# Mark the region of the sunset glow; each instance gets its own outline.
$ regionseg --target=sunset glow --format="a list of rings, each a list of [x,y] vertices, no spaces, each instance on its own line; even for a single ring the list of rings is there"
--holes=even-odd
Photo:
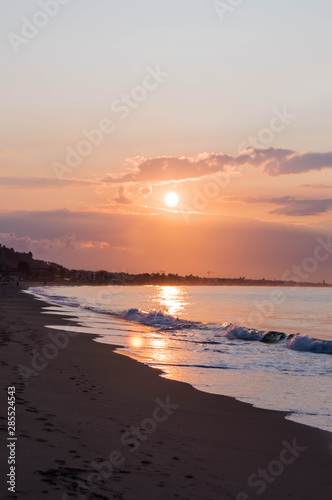
[[[332,1],[169,0],[165,1],[3,0],[1,14],[0,231],[0,331],[2,335],[3,402],[8,405],[6,431],[6,483],[2,487],[21,500],[52,498],[201,499],[248,499],[331,500],[331,486],[332,378],[332,53]]]
[[[331,102],[330,87],[321,83],[331,81],[332,65],[328,64],[332,39],[329,23],[332,5],[324,0],[303,7],[303,2],[261,2],[256,5],[240,1],[231,8],[227,3],[191,1],[189,10],[172,0],[160,7],[159,3],[144,0],[130,6],[133,23],[129,22],[126,2],[104,2],[82,6],[81,2],[62,3],[57,15],[44,27],[25,26],[21,19],[38,20],[47,15],[30,12],[25,2],[6,2],[0,22],[4,31],[4,42],[0,49],[3,64],[2,91],[3,100],[0,157],[0,244],[19,251],[32,252],[35,258],[58,263],[69,268],[141,273],[162,269],[167,273],[205,275],[211,269],[214,276],[280,279],[314,255],[317,237],[328,238],[331,225],[332,201]],[[301,274],[311,281],[332,281],[331,261],[322,259],[317,268]],[[282,26],[282,35],[276,44],[274,26]]]

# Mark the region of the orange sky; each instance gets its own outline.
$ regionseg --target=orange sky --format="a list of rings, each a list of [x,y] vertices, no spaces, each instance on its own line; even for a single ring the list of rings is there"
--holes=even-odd
[[[2,116],[0,154],[0,243],[22,250],[31,250],[37,258],[56,261],[69,267],[139,272],[160,269],[170,272],[206,275],[209,269],[221,276],[236,276],[281,278],[286,271],[309,262],[318,244],[317,237],[327,238],[332,228],[331,75],[330,61],[331,31],[327,21],[332,13],[331,4],[325,0],[306,6],[298,0],[290,5],[283,0],[274,5],[241,5],[223,20],[210,2],[185,1],[180,10],[175,0],[156,5],[144,0],[138,5],[130,1],[130,17],[124,5],[102,1],[96,6],[86,0],[62,6],[43,28],[30,28],[34,34],[27,38],[27,22],[34,23],[39,8],[20,2],[7,6],[0,24],[6,41],[0,48],[4,69],[2,80]],[[311,280],[332,280],[331,263],[329,259],[318,261],[307,274]],[[180,203],[170,210],[164,199],[167,192],[176,192]]]

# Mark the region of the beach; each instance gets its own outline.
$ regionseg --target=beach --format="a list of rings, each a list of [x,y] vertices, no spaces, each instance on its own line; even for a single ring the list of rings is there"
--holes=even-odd
[[[0,286],[0,311],[2,386],[2,408],[6,409],[7,387],[15,387],[16,396],[15,493],[9,492],[3,480],[1,497],[38,500],[45,498],[66,500],[70,498],[89,499],[153,499],[245,500],[259,498],[269,500],[293,499],[300,500],[331,500],[332,434],[285,420],[285,413],[258,409],[229,397],[204,393],[187,384],[161,378],[159,372],[115,351],[115,347],[94,342],[92,335],[74,334],[46,329],[44,325],[67,325],[66,319],[56,315],[42,315],[41,310],[45,303],[23,293],[19,286]],[[8,449],[3,438],[1,453],[1,475],[4,479],[9,472]],[[2,415],[2,436],[7,439],[7,416],[5,410]]]

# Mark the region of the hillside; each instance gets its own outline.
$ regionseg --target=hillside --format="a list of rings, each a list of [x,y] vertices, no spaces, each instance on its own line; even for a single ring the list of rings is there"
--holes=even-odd
[[[28,264],[29,268],[33,270],[48,269],[51,264],[43,261],[34,259],[32,253],[18,252],[12,248],[8,248],[0,244],[0,267],[3,271],[8,270],[12,270],[17,269],[20,263],[24,262]]]

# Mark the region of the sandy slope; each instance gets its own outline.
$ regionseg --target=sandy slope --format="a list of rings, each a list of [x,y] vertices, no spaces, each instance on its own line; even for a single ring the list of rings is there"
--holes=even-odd
[[[93,342],[91,335],[59,336],[57,341],[69,345],[57,352],[44,324],[67,324],[57,316],[45,316],[40,313],[43,303],[23,293],[14,286],[0,286],[1,386],[1,498],[6,498],[7,488],[4,478],[8,472],[6,440],[7,436],[6,407],[7,387],[15,384],[17,396],[16,498],[34,500],[45,499],[135,499],[245,500],[259,498],[265,500],[331,500],[332,434],[286,421],[282,413],[256,409],[230,398],[202,393],[185,384],[159,378],[158,372],[114,352],[113,347]],[[55,359],[37,359],[36,353],[44,353]],[[259,468],[268,469],[265,478],[257,476]],[[24,380],[22,374],[29,375],[26,368],[33,369],[35,373]],[[294,439],[301,449],[294,449]],[[251,487],[247,482],[251,475]]]

